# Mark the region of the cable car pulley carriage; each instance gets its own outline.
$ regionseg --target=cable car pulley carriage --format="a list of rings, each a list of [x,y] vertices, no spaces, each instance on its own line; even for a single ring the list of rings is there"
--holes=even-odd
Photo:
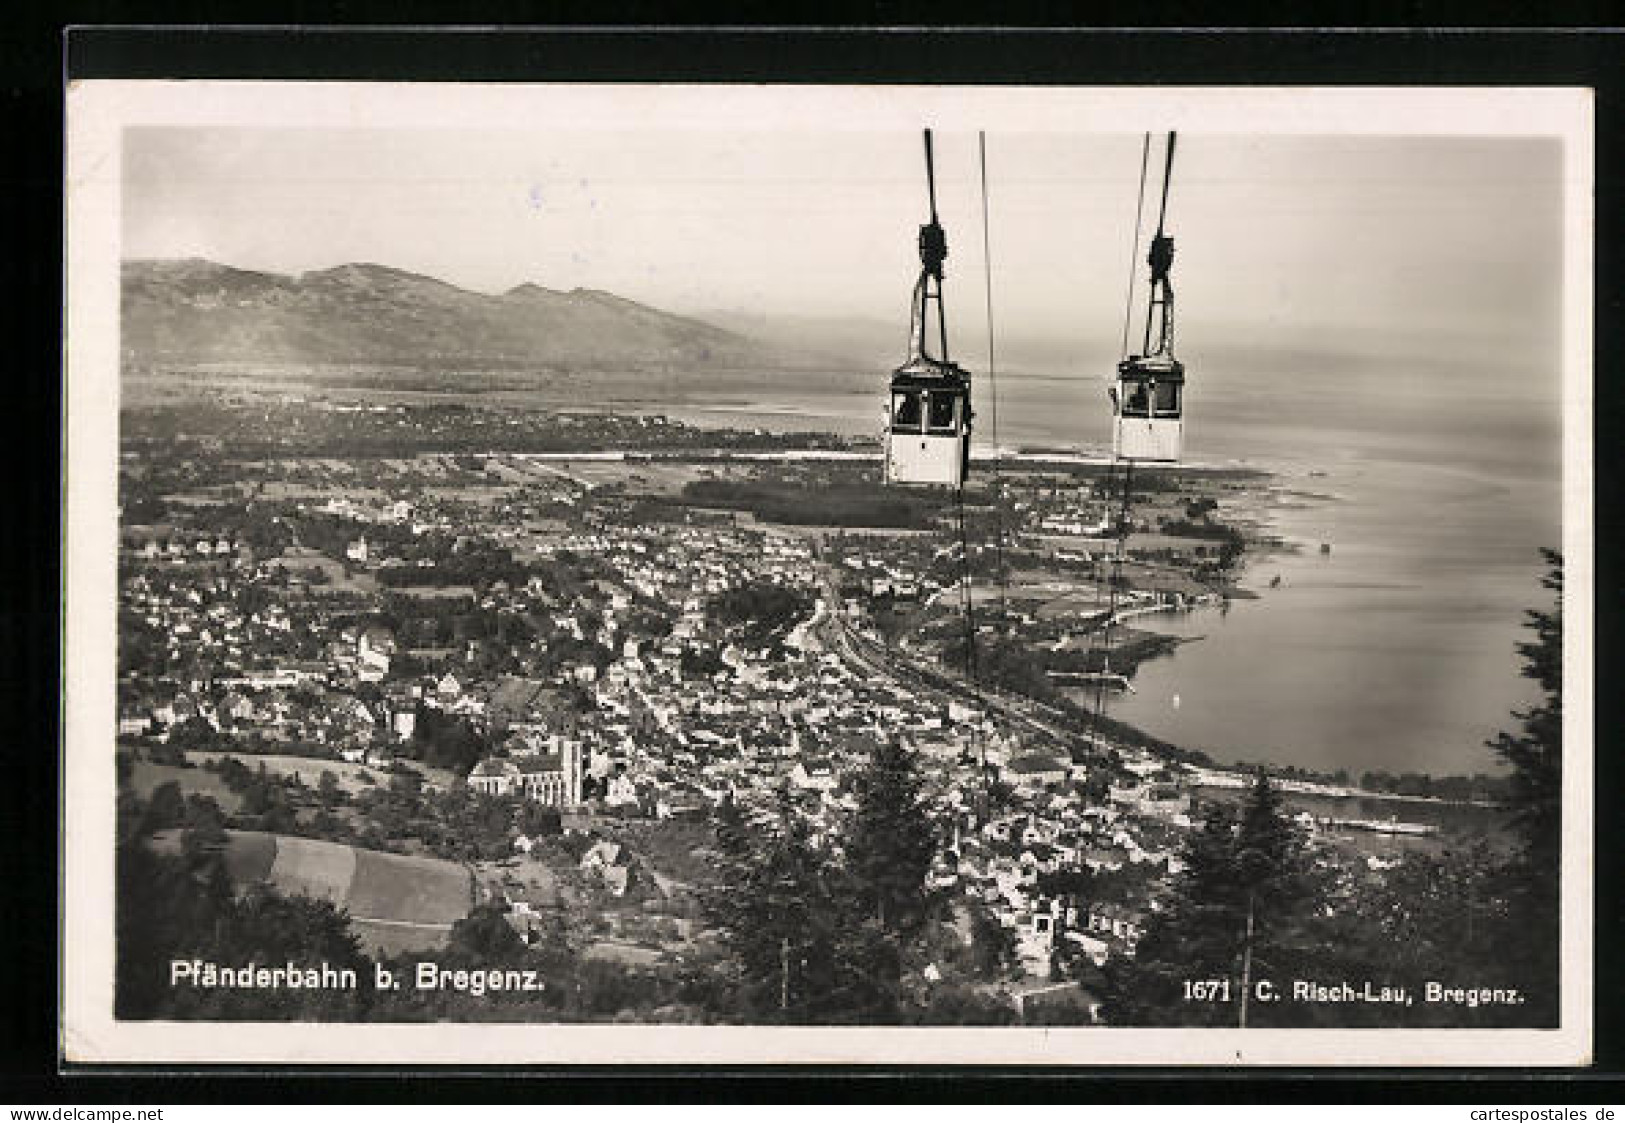
[[[962,487],[968,473],[972,414],[969,373],[949,359],[942,295],[943,266],[947,254],[946,235],[938,219],[935,201],[932,134],[927,128],[924,138],[931,221],[920,228],[918,244],[922,267],[912,294],[908,360],[892,373],[886,414],[884,472],[886,483]],[[941,358],[933,357],[927,333],[934,327]]]
[[[1113,457],[1130,461],[1178,462],[1182,456],[1185,367],[1174,355],[1174,295],[1170,280],[1174,251],[1173,238],[1165,233],[1165,218],[1176,134],[1168,133],[1166,161],[1158,223],[1147,260],[1150,270],[1150,292],[1141,354],[1127,355],[1119,362],[1111,395],[1113,407]]]

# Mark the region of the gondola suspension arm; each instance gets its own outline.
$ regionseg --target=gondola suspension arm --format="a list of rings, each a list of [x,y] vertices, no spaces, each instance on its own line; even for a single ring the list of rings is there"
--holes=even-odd
[[[924,346],[929,302],[934,300],[936,305],[940,355],[942,361],[949,361],[948,343],[941,289],[947,252],[946,235],[938,216],[935,191],[933,142],[931,129],[925,129],[924,142],[930,221],[919,228],[918,245],[922,268],[914,299],[913,358],[927,355]]]
[[[1170,278],[1174,255],[1174,239],[1164,231],[1177,133],[1169,132],[1157,230],[1152,240],[1147,260],[1151,271],[1150,284],[1151,290],[1142,355],[1171,355],[1173,348],[1174,322],[1174,296]],[[1156,343],[1153,350],[1152,331],[1154,322],[1159,326]]]

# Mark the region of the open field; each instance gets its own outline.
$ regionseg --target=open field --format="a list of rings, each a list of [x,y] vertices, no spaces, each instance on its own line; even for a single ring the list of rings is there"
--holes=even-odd
[[[449,933],[449,925],[408,923],[371,920],[359,920],[352,917],[351,928],[366,951],[383,956],[430,952],[443,946]]]
[[[293,836],[276,836],[276,850],[268,880],[282,892],[327,899],[341,906],[348,903],[357,868],[355,851],[347,846]]]
[[[387,771],[360,764],[321,758],[311,758],[289,755],[235,753],[207,750],[188,752],[188,759],[201,763],[207,760],[219,761],[230,756],[255,772],[263,762],[268,772],[278,775],[297,775],[301,783],[310,788],[316,788],[324,771],[333,773],[344,790],[353,794],[371,786],[388,786],[391,777]],[[407,762],[410,767],[421,774],[427,784],[443,788],[451,786],[455,778],[450,771],[415,762]],[[200,770],[200,774],[219,780],[214,774]],[[181,774],[190,775],[192,770],[175,769]],[[195,790],[182,781],[183,790]],[[363,776],[370,777],[372,784],[364,780]]]
[[[360,917],[408,919],[418,923],[442,923],[448,925],[466,915],[470,905],[470,880],[468,870],[449,862],[357,849],[354,853],[354,874],[349,893],[349,906],[353,915]]]
[[[1164,566],[1154,566],[1136,562],[1125,562],[1121,569],[1124,579],[1132,588],[1162,592],[1175,592],[1190,596],[1198,596],[1210,590],[1184,572]]]
[[[1076,616],[1092,617],[1107,610],[1106,596],[1092,584],[1047,596],[1040,600],[1033,611],[1038,619],[1047,620],[1059,617]],[[1012,600],[1017,596],[1013,591]]]
[[[271,565],[306,575],[319,569],[326,577],[325,587],[334,592],[346,591],[364,594],[370,594],[377,591],[377,580],[370,574],[363,572],[347,575],[343,564],[307,547],[296,546],[287,548],[282,555],[272,560]]]
[[[653,968],[661,961],[662,953],[658,950],[620,941],[602,940],[588,946],[583,953],[585,958],[602,960],[617,963],[625,967],[638,968]]]
[[[219,774],[199,767],[189,768],[158,764],[138,759],[133,765],[131,780],[134,790],[144,799],[150,799],[153,790],[167,782],[176,782],[183,795],[196,793],[213,798],[225,813],[232,814],[240,809],[241,797],[225,785]]]
[[[470,872],[456,863],[434,858],[388,854],[325,841],[250,831],[229,831],[225,868],[239,886],[267,880],[280,892],[324,898],[349,911],[357,936],[368,950],[389,953],[429,950],[444,943],[453,923],[467,915],[472,900]]]

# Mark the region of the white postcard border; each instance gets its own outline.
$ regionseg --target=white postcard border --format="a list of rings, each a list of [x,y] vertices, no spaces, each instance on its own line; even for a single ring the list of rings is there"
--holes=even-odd
[[[69,1063],[461,1064],[478,1065],[660,1064],[1570,1066],[1590,1061],[1592,1027],[1592,341],[1593,110],[1590,90],[1554,88],[1043,88],[856,86],[490,85],[474,84],[95,80],[72,83],[68,91],[65,356],[63,786],[60,796],[62,1053]],[[118,1022],[112,1018],[115,686],[121,137],[125,128],[145,125],[493,129],[502,121],[525,121],[525,128],[818,129],[827,131],[937,128],[1115,133],[1174,128],[1212,133],[1419,135],[1554,135],[1565,142],[1564,372],[1565,738],[1561,1029],[1554,1030],[1267,1030],[1087,1028],[821,1028],[480,1024],[313,1024]]]

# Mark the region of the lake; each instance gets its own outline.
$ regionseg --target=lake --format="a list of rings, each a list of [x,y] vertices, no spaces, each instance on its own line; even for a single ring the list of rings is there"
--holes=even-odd
[[[1525,609],[1541,602],[1539,544],[1557,541],[1555,520],[1547,535],[1528,532],[1510,512],[1556,502],[1549,487],[1432,466],[1363,460],[1339,465],[1310,483],[1332,487],[1343,498],[1278,510],[1276,528],[1303,552],[1255,559],[1242,584],[1260,593],[1259,599],[1140,622],[1157,630],[1195,639],[1171,657],[1143,664],[1131,693],[1111,699],[1108,712],[1178,744],[1207,750],[1219,761],[1268,760],[1326,770],[1452,773],[1497,770],[1482,742],[1506,725],[1509,709],[1534,699],[1515,653]]]
[[[1481,368],[1463,361],[1411,360],[1398,372],[1353,356],[1262,356],[1255,362],[1235,356],[1192,367],[1187,406],[1189,459],[1213,463],[1245,463],[1276,472],[1282,488],[1322,497],[1282,495],[1274,516],[1276,530],[1303,552],[1252,558],[1242,584],[1261,596],[1224,607],[1136,622],[1195,640],[1141,667],[1132,693],[1111,700],[1111,712],[1161,738],[1209,752],[1218,761],[1264,760],[1325,770],[1457,773],[1501,770],[1482,742],[1509,723],[1509,711],[1534,699],[1516,653],[1526,609],[1548,605],[1539,548],[1561,544],[1561,421],[1556,378],[1532,373],[1523,389],[1490,393]],[[877,433],[883,373],[871,387],[848,378],[771,383],[753,394],[701,393],[663,411],[698,424]],[[1098,449],[1109,437],[1102,378],[1000,376],[998,443]],[[979,439],[990,441],[992,411],[984,382],[977,387]]]

